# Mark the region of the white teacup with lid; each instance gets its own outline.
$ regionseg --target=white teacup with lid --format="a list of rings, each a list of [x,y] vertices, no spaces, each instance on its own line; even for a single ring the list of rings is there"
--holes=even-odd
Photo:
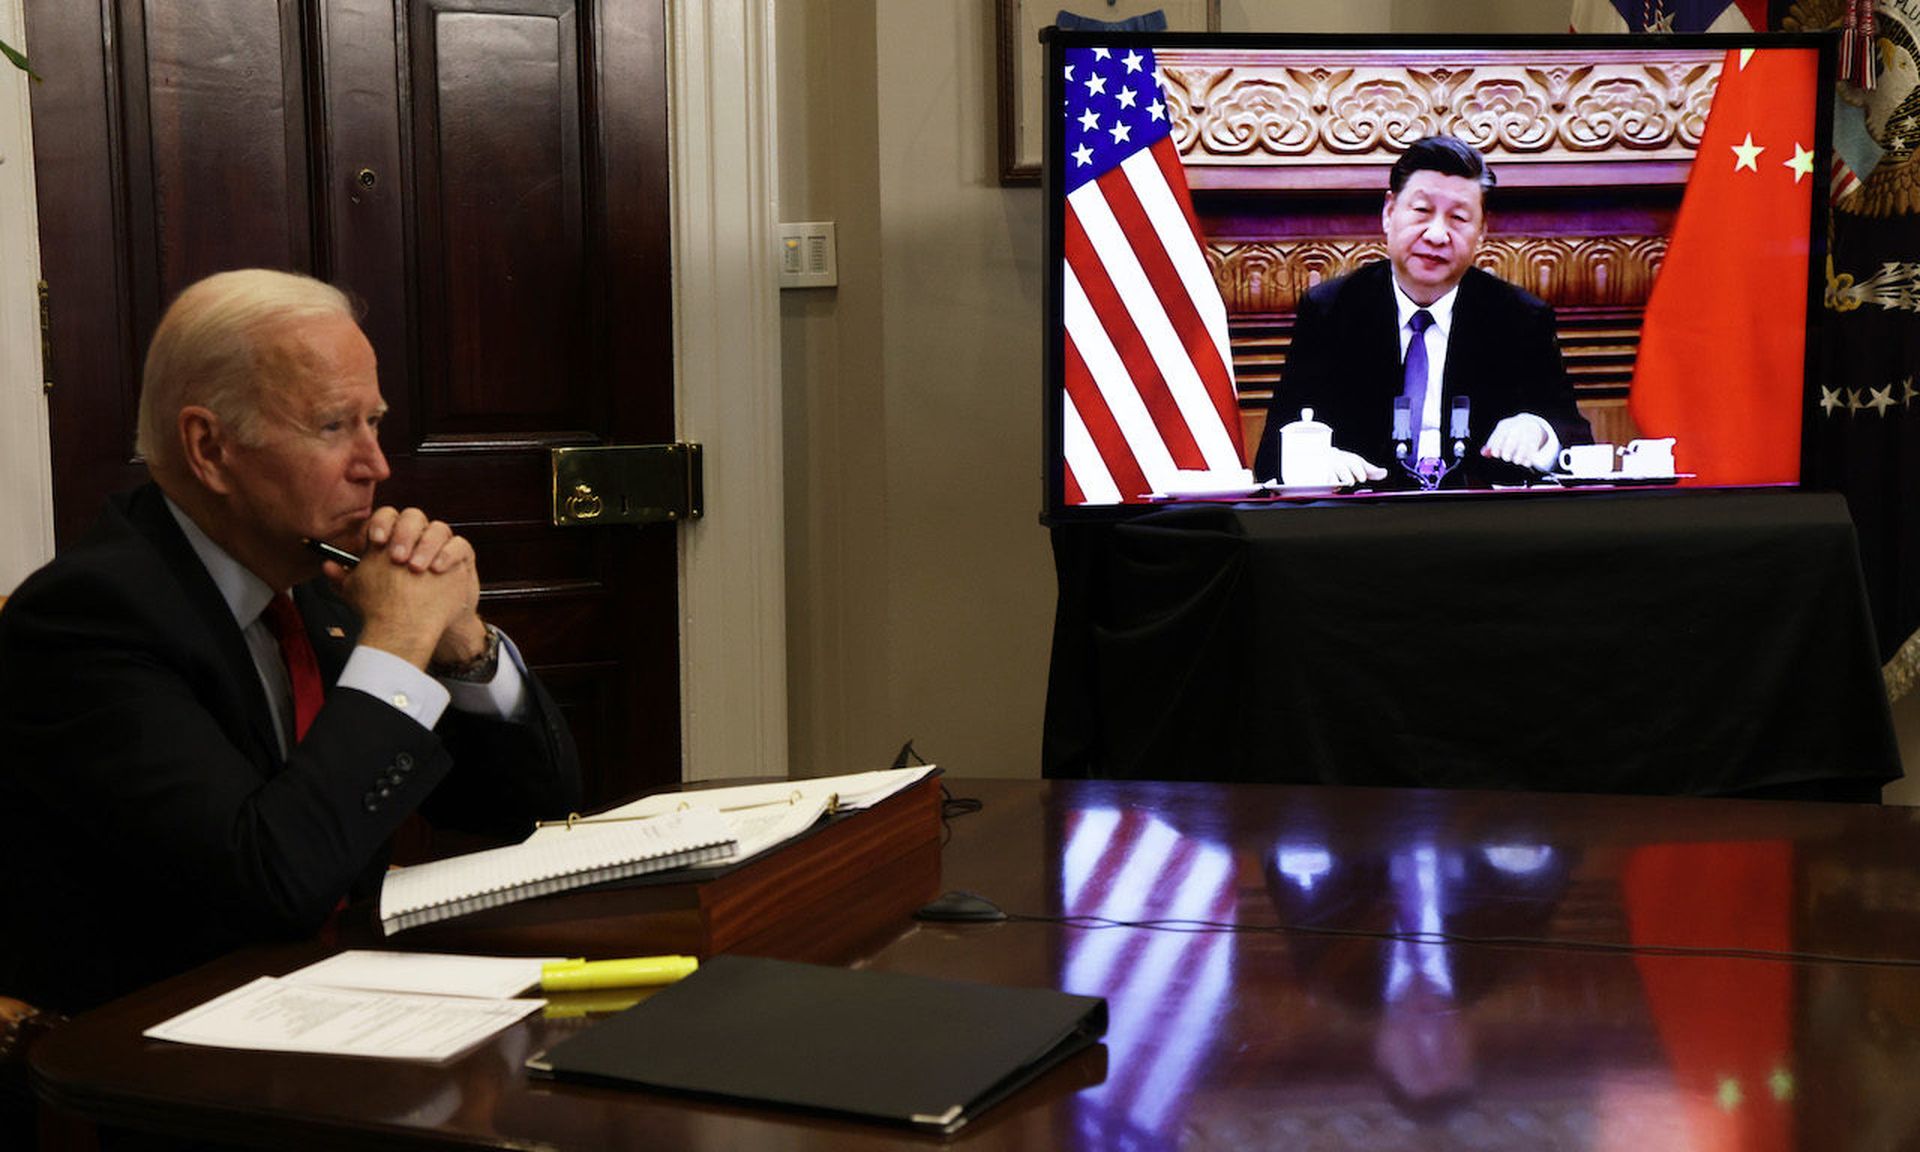
[[[1287,486],[1317,486],[1331,483],[1332,461],[1331,426],[1313,419],[1313,408],[1302,408],[1299,420],[1285,425],[1280,429],[1281,483]]]
[[[1620,469],[1625,476],[1640,478],[1662,478],[1674,475],[1675,468],[1674,453],[1675,437],[1631,440],[1620,452]]]

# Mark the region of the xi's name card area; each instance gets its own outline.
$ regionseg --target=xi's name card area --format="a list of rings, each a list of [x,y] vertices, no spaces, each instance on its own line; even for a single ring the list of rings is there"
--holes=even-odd
[[[479,999],[327,987],[274,977],[263,977],[144,1031],[147,1038],[212,1047],[442,1062],[463,1054],[542,1006],[541,999]]]

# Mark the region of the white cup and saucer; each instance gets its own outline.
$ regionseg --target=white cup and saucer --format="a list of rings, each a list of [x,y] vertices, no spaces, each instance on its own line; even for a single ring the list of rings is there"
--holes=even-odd
[[[1615,469],[1615,446],[1609,442],[1567,446],[1559,453],[1559,463],[1563,472],[1569,476],[1581,479],[1601,479],[1613,476]]]

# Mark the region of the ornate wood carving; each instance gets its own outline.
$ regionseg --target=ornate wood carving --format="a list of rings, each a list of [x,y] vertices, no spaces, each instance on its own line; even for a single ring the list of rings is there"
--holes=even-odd
[[[1475,262],[1482,268],[1551,301],[1559,308],[1626,305],[1643,307],[1668,245],[1666,236],[1566,236],[1490,236],[1482,245]],[[1316,283],[1345,274],[1370,261],[1386,258],[1385,243],[1380,237],[1330,238],[1209,244],[1207,257],[1231,315],[1291,314],[1302,295]]]
[[[1540,51],[1519,62],[1509,53],[1481,58],[1449,50],[1382,53],[1357,66],[1351,53],[1324,56],[1310,51],[1248,53],[1243,59],[1224,59],[1215,51],[1200,57],[1169,49],[1159,53],[1172,133],[1188,168],[1262,166],[1281,158],[1314,164],[1375,169],[1392,161],[1407,143],[1434,132],[1449,132],[1483,149],[1497,164],[1539,164],[1621,159],[1687,162],[1698,145],[1721,66],[1719,51],[1678,51],[1651,63],[1643,54],[1584,50]]]

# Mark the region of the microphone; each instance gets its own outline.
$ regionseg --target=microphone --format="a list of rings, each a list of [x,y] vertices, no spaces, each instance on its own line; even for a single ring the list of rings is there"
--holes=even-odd
[[[1456,458],[1464,457],[1466,450],[1466,443],[1470,436],[1469,398],[1462,396],[1452,399],[1449,416],[1449,436],[1453,442],[1453,450]]]
[[[1404,395],[1393,399],[1392,426],[1395,456],[1403,459],[1409,455],[1411,450],[1411,440],[1410,399]]]

